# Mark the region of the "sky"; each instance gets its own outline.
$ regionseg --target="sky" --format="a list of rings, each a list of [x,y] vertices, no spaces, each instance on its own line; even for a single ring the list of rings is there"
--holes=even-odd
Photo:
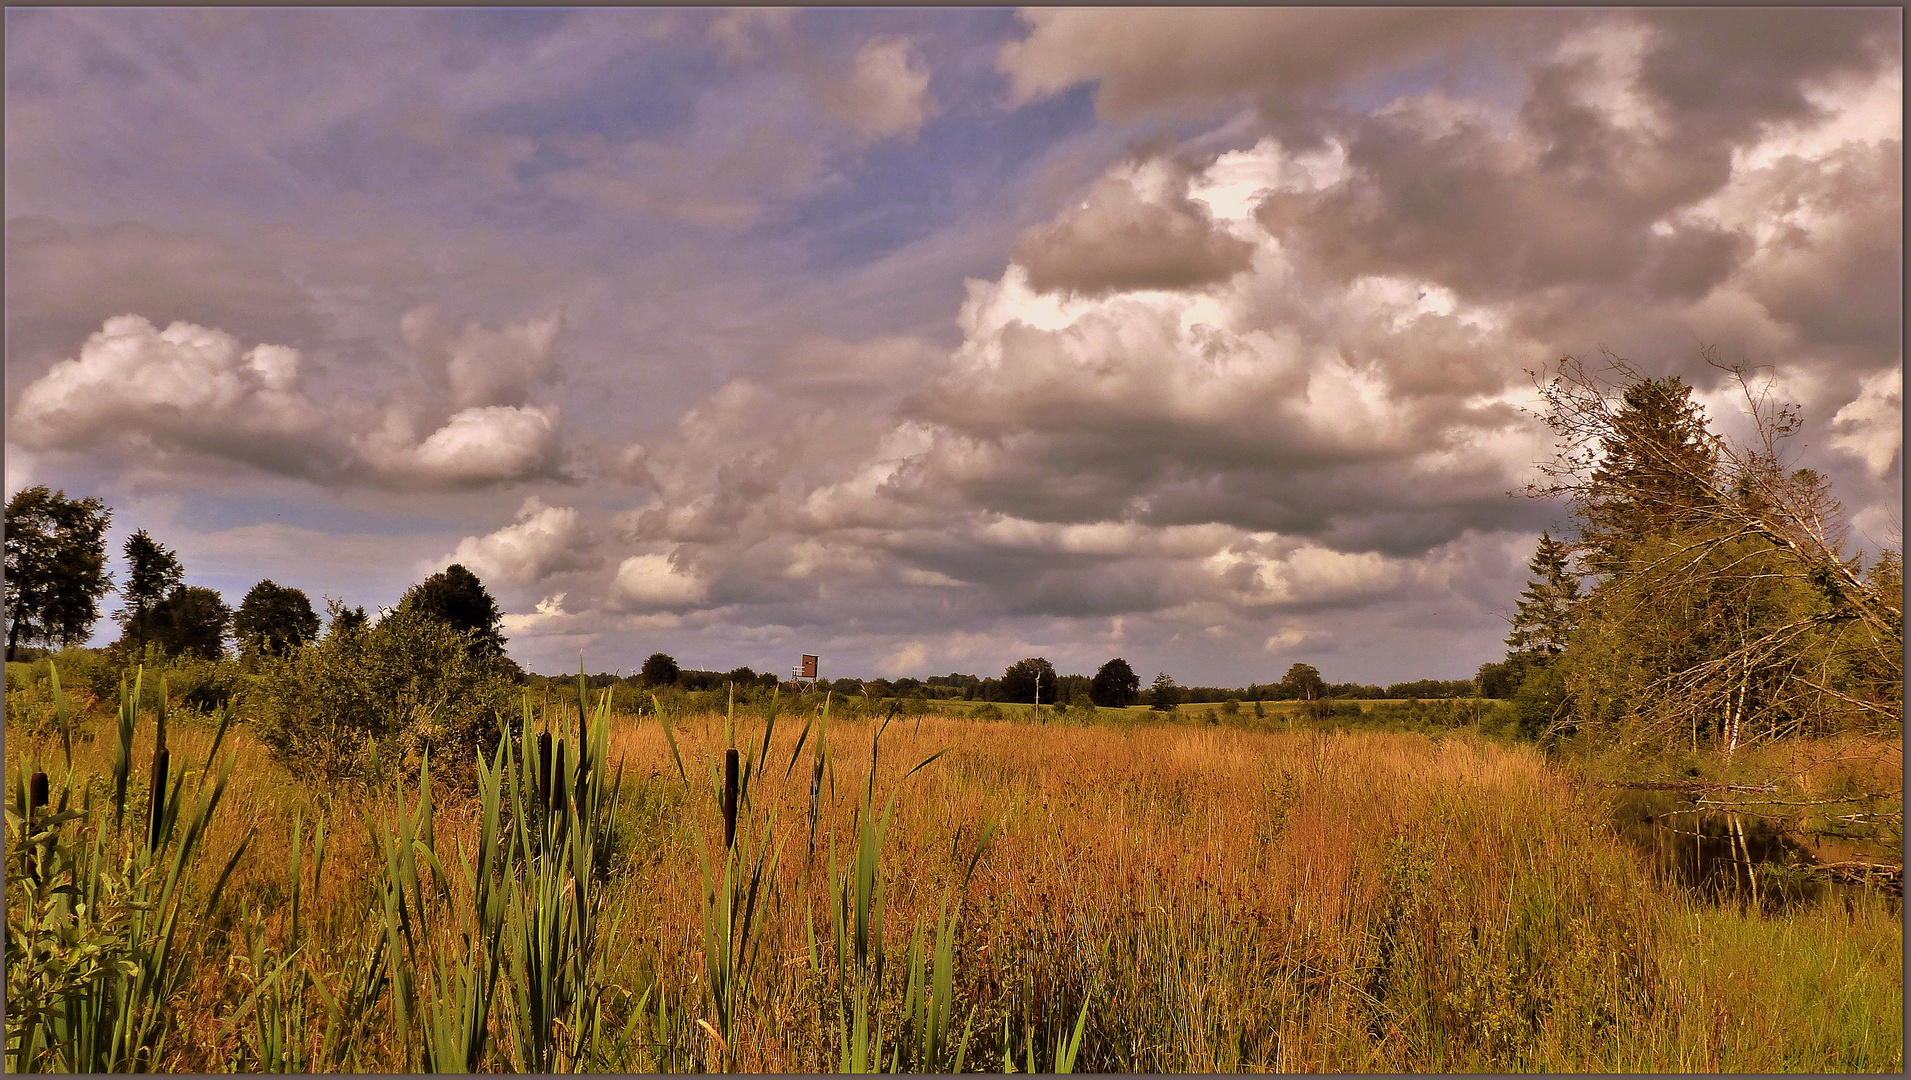
[[[42,482],[113,506],[112,551],[143,527],[233,606],[261,578],[376,612],[452,561],[474,570],[501,603],[509,652],[531,671],[632,671],[657,650],[692,668],[784,671],[812,652],[829,678],[994,674],[1026,655],[1086,674],[1114,655],[1187,684],[1242,686],[1309,662],[1331,682],[1463,678],[1498,657],[1538,533],[1571,528],[1560,504],[1514,496],[1551,452],[1530,373],[1603,350],[1688,381],[1722,430],[1745,430],[1734,387],[1701,353],[1748,366],[1805,419],[1788,459],[1827,472],[1848,513],[1855,552],[1902,540],[1902,20],[1898,9],[304,9],[6,9],[5,475],[8,494]]]

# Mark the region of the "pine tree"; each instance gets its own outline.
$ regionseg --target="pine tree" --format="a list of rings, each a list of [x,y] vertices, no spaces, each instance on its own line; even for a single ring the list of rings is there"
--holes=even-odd
[[[1624,388],[1621,406],[1613,413],[1600,441],[1599,462],[1576,501],[1590,569],[1597,573],[1613,573],[1624,560],[1630,546],[1651,537],[1666,537],[1691,528],[1714,500],[1719,456],[1702,407],[1691,400],[1692,388],[1676,376],[1660,379],[1642,379]]]
[[[1513,630],[1506,640],[1512,658],[1556,657],[1565,651],[1570,635],[1576,624],[1575,609],[1581,597],[1578,578],[1569,570],[1570,549],[1543,531],[1538,547],[1529,565],[1533,577],[1522,594],[1512,624]]]

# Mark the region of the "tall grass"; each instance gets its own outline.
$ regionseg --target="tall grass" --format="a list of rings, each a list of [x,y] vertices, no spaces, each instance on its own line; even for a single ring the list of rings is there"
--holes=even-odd
[[[166,781],[167,853],[188,839],[200,790],[226,784],[179,875],[171,1007],[123,1068],[594,1070],[1576,1071],[1902,1069],[1902,927],[1893,898],[1864,892],[1790,916],[1716,908],[1658,880],[1612,830],[1603,791],[1553,771],[1537,753],[1471,735],[1242,730],[1221,725],[986,722],[932,713],[903,723],[821,707],[781,716],[778,705],[638,718],[580,692],[523,714],[467,792],[436,779],[436,760],[405,781],[319,789],[273,765],[241,722],[168,715],[171,760],[194,762]],[[72,765],[51,778],[45,814],[32,805],[39,758],[64,755],[57,730],[9,744],[9,1062],[68,1068],[14,983],[57,1004],[75,983],[15,960],[14,942],[57,937],[27,903],[29,857],[67,875],[53,837],[80,861],[97,834],[125,853],[145,843],[158,716],[133,708],[71,725]],[[726,756],[736,751],[733,833],[726,838]],[[85,941],[133,941],[104,921]],[[131,944],[88,953],[109,967]]]
[[[170,1002],[185,985],[206,933],[220,912],[226,884],[251,835],[240,842],[207,894],[189,897],[189,877],[206,852],[202,841],[230,779],[234,756],[218,767],[217,754],[233,716],[229,709],[222,714],[205,762],[189,789],[185,769],[169,776],[164,683],[160,689],[144,822],[128,814],[141,800],[129,799],[135,729],[143,687],[143,671],[121,686],[110,827],[89,783],[77,777],[72,765],[70,719],[56,670],[50,674],[65,765],[54,802],[49,777],[27,756],[12,768],[7,823],[9,862],[19,858],[19,870],[7,876],[8,1067],[14,1071],[102,1072],[155,1069],[165,1058],[177,1023]]]

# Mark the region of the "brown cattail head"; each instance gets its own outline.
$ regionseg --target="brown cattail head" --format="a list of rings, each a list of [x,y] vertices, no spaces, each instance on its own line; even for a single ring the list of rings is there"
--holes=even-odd
[[[723,797],[723,810],[726,850],[734,844],[738,797],[739,751],[733,747],[725,751],[725,767]]]
[[[155,850],[160,846],[165,802],[165,786],[167,782],[169,765],[169,751],[162,746],[155,751],[150,798],[149,825],[149,849]]]
[[[546,717],[547,729],[538,735],[537,740],[539,758],[538,789],[540,805],[549,808],[550,802],[552,737],[548,729],[548,712]]]
[[[31,810],[38,810],[48,806],[49,796],[48,778],[44,771],[35,771],[29,779],[29,805]]]

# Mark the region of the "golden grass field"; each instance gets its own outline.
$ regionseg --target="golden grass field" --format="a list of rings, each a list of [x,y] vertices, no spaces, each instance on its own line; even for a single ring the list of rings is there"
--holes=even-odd
[[[1536,750],[1492,742],[1464,729],[1445,735],[1255,731],[1211,725],[987,722],[934,712],[891,722],[833,719],[813,832],[810,789],[820,732],[794,754],[806,717],[782,715],[766,753],[762,717],[736,716],[733,741],[762,766],[749,788],[745,830],[782,842],[760,924],[761,953],[726,1049],[707,1027],[701,854],[721,864],[720,765],[728,725],[721,714],[678,718],[674,730],[687,784],[656,717],[611,717],[608,760],[624,768],[609,888],[623,915],[607,946],[616,1010],[648,992],[642,1039],[590,1068],[833,1072],[839,1065],[839,1013],[828,954],[830,857],[848,865],[866,792],[895,809],[881,852],[884,941],[892,960],[873,1023],[897,1032],[909,936],[956,909],[954,1028],[970,1030],[965,1068],[1001,1070],[1005,1045],[1045,1050],[1087,1010],[1077,1071],[1902,1071],[1902,921],[1894,901],[1876,894],[1778,916],[1709,905],[1651,877],[1643,860],[1614,834],[1605,793],[1551,768]],[[395,785],[318,790],[269,756],[241,725],[226,738],[238,762],[206,844],[216,867],[248,832],[257,831],[228,888],[231,912],[173,1006],[184,1027],[159,1067],[207,1072],[244,1064],[244,1030],[225,1025],[251,986],[237,928],[254,912],[269,935],[284,935],[292,814],[329,825],[323,876],[301,882],[313,977],[331,977],[364,931],[384,864],[368,827],[412,803]],[[479,821],[475,797],[439,783],[434,794],[438,850],[473,850]],[[73,749],[75,774],[107,776],[113,751],[110,722],[97,722]],[[204,762],[210,725],[176,719],[168,738],[176,768]],[[406,1068],[405,1051],[387,1024],[360,1047],[364,1067]],[[25,755],[58,772],[58,740],[8,738],[9,776]],[[153,741],[147,722],[134,743],[135,806]]]

